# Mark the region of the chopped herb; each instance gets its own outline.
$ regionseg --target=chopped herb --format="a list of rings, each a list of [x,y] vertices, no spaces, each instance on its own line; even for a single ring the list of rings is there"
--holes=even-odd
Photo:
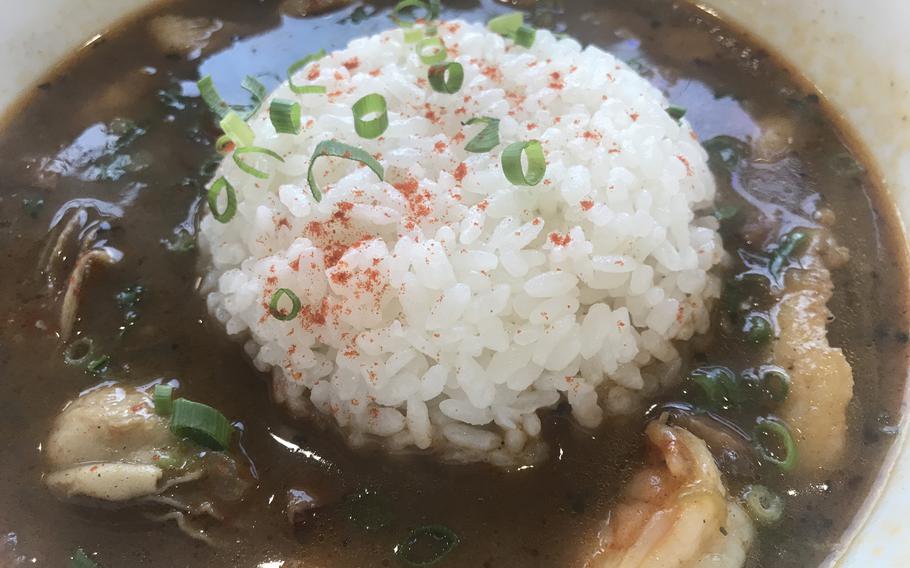
[[[677,122],[679,123],[686,114],[687,113],[687,109],[683,107],[670,105],[666,110],[667,114]]]
[[[163,416],[171,415],[174,406],[173,395],[174,387],[166,384],[159,384],[154,387],[153,396],[154,406],[156,414]]]
[[[365,531],[370,532],[375,532],[387,526],[392,521],[391,505],[387,499],[374,490],[368,488],[364,488],[348,496],[343,505],[347,519]]]
[[[301,302],[298,296],[292,290],[285,288],[280,288],[273,293],[269,303],[269,313],[276,319],[280,321],[290,321],[296,318],[300,311],[301,307]],[[291,303],[290,309],[284,309],[279,306],[283,298],[287,298]]]
[[[86,366],[86,370],[93,375],[101,375],[108,369],[111,359],[110,355],[105,354],[89,362]]]
[[[339,23],[347,23],[358,24],[377,14],[380,11],[374,7],[370,7],[361,5],[355,8],[351,13],[351,14],[340,20]]]
[[[481,153],[488,152],[500,144],[499,130],[500,120],[495,118],[487,117],[474,117],[461,124],[467,126],[477,124],[484,124],[485,126],[475,137],[471,139],[465,147],[465,151],[473,153]]]
[[[444,525],[430,525],[417,528],[411,532],[405,540],[394,548],[395,555],[407,565],[413,567],[426,567],[434,565],[439,562],[454,549],[458,546],[460,540],[454,531]]]
[[[536,38],[536,31],[533,27],[526,25],[521,25],[511,37],[516,44],[523,47],[528,48],[532,47]]]
[[[790,471],[794,469],[797,463],[797,451],[795,442],[786,424],[775,418],[765,418],[761,417],[757,419],[753,437],[759,454],[763,460],[778,466],[782,471]]]
[[[22,201],[22,205],[24,212],[34,219],[38,217],[45,204],[44,199],[38,198],[24,198]]]
[[[748,154],[748,145],[744,142],[732,136],[720,135],[706,141],[703,145],[709,156],[709,163],[714,166],[728,172],[732,172]]]
[[[277,133],[299,134],[301,127],[301,106],[299,103],[283,99],[274,99],[270,105],[270,120]]]
[[[168,251],[179,253],[185,253],[195,249],[195,235],[185,227],[181,226],[176,228],[170,238],[161,239]]]
[[[326,92],[326,87],[315,85],[298,85],[294,83],[293,77],[297,72],[302,70],[308,65],[324,57],[326,54],[325,50],[321,49],[319,51],[308,55],[292,64],[287,71],[287,77],[289,86],[292,92],[299,94],[321,94]]]
[[[180,437],[187,438],[207,448],[218,451],[223,451],[229,447],[234,428],[222,413],[207,405],[179,398],[173,404],[170,429]]]
[[[255,154],[267,156],[279,162],[284,162],[283,158],[273,151],[267,148],[255,146],[244,146],[236,149],[233,154],[233,159],[236,165],[244,172],[254,177],[261,179],[268,179],[268,173],[260,170],[246,163],[241,157],[247,154]]]
[[[77,548],[71,555],[69,559],[68,568],[99,568],[99,565],[91,559],[89,557],[82,548]]]
[[[247,119],[258,112],[267,95],[266,88],[263,84],[254,77],[248,75],[243,80],[241,84],[242,88],[250,93],[253,99],[254,104],[246,115]]]
[[[243,118],[234,111],[230,111],[220,122],[220,127],[229,138],[238,146],[250,146],[254,143],[255,134]]]
[[[361,98],[353,105],[352,110],[354,121],[355,130],[358,135],[366,139],[374,139],[382,135],[388,127],[389,121],[386,99],[382,95],[375,93],[371,93]]]
[[[439,0],[402,0],[394,7],[390,17],[396,24],[402,27],[408,28],[412,27],[421,20],[428,22],[432,22],[438,18],[440,13],[440,4]],[[416,11],[423,10],[422,17],[417,17]],[[410,19],[401,16],[408,15]]]
[[[788,233],[781,238],[777,246],[771,253],[768,263],[768,273],[774,285],[779,288],[783,288],[785,272],[792,265],[793,257],[800,253],[809,240],[809,236],[804,232],[800,230],[795,230]]]
[[[783,516],[784,508],[784,503],[782,498],[763,485],[747,485],[742,495],[742,500],[748,513],[756,523],[765,526],[772,525],[780,521]]]
[[[504,149],[501,155],[502,169],[506,177],[512,184],[522,186],[535,186],[541,182],[545,176],[547,165],[545,155],[541,143],[535,139],[530,141],[513,143]],[[523,154],[526,160],[527,168],[525,169],[522,163]]]
[[[719,366],[703,366],[692,371],[687,379],[699,386],[710,407],[716,409],[738,406],[747,401],[745,393],[736,374],[727,367]]]
[[[746,316],[743,326],[743,332],[749,342],[758,345],[764,345],[773,337],[773,327],[768,315],[763,313],[754,312]]]
[[[447,56],[447,50],[445,45],[439,37],[427,37],[417,42],[416,51],[420,60],[423,64],[432,65],[444,61]]]
[[[431,66],[428,71],[428,80],[434,91],[447,94],[453,94],[459,91],[463,85],[464,77],[464,70],[462,65],[457,62],[447,62]]]
[[[524,23],[524,13],[515,11],[492,18],[487,24],[487,28],[491,31],[500,35],[508,37],[513,36]]]
[[[237,205],[236,193],[234,188],[223,175],[215,181],[208,190],[207,197],[208,204],[213,217],[218,221],[222,223],[226,223],[230,221],[236,213]],[[226,194],[226,202],[223,209],[219,209],[218,201],[223,190]]]
[[[380,180],[384,180],[384,170],[381,164],[368,153],[361,149],[333,139],[320,142],[317,146],[310,160],[307,177],[308,183],[315,201],[320,201],[322,196],[321,191],[316,182],[314,167],[317,160],[321,157],[336,157],[359,162],[370,168]]]

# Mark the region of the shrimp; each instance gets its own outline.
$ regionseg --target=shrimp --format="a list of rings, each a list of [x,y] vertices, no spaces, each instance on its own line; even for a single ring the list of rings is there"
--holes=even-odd
[[[780,414],[790,427],[799,451],[798,467],[802,472],[817,469],[829,470],[837,467],[843,458],[847,440],[847,407],[853,395],[853,377],[852,370],[842,350],[830,346],[827,336],[828,311],[827,303],[832,296],[834,287],[829,270],[845,263],[846,253],[831,240],[816,232],[801,259],[801,269],[794,269],[787,272],[783,296],[776,311],[779,334],[773,346],[773,360],[790,373],[791,383],[788,397],[780,409]]]
[[[742,566],[754,536],[754,527],[742,508],[728,496],[716,464],[704,441],[682,428],[656,421],[647,425],[646,434],[655,456],[655,462],[636,474],[624,491],[620,503],[614,510],[602,535],[600,548],[586,566],[590,568],[730,568]]]

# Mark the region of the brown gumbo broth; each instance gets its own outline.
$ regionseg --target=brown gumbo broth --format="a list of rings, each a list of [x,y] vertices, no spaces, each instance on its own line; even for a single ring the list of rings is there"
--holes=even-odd
[[[194,84],[200,75],[212,74],[227,101],[248,101],[240,80],[251,74],[273,89],[294,60],[319,48],[337,49],[354,38],[389,28],[388,3],[349,4],[330,11],[325,0],[249,1],[178,0],[145,12],[83,49],[36,87],[0,130],[0,314],[0,535],[0,564],[4,547],[40,566],[62,566],[77,547],[96,553],[102,566],[279,566],[278,560],[304,560],[307,566],[396,566],[394,547],[416,527],[441,523],[456,532],[461,543],[439,566],[583,566],[624,483],[643,463],[645,411],[630,419],[607,419],[597,431],[583,431],[561,406],[542,417],[550,457],[538,466],[505,472],[491,466],[442,464],[427,456],[350,450],[336,433],[288,420],[270,401],[267,387],[232,340],[208,316],[197,286],[197,262],[192,237],[202,189],[210,172],[217,129]],[[761,529],[747,566],[812,566],[828,555],[868,491],[899,417],[908,339],[904,302],[904,253],[895,214],[828,115],[823,102],[777,61],[724,24],[688,6],[657,0],[538,1],[534,21],[604,48],[634,65],[682,108],[703,142],[724,135],[749,143],[783,120],[797,133],[785,157],[768,161],[748,152],[734,168],[716,167],[719,210],[735,216],[721,224],[726,248],[735,260],[739,249],[761,252],[794,227],[817,228],[820,212],[834,211],[833,235],[852,252],[847,267],[836,272],[829,340],[846,351],[857,384],[850,408],[850,445],[843,469],[817,479],[799,479],[763,468],[759,480],[786,498],[786,516],[777,526]],[[256,485],[230,513],[217,548],[187,539],[173,524],[155,524],[134,508],[112,510],[59,502],[44,488],[42,446],[54,417],[68,400],[104,379],[143,384],[162,377],[179,379],[183,396],[208,403],[242,425],[242,444]],[[94,373],[66,364],[55,332],[59,303],[36,266],[49,229],[68,210],[87,205],[102,222],[100,237],[125,254],[118,266],[95,270],[86,286],[77,329],[111,359]],[[765,353],[743,340],[742,323],[718,305],[713,341],[695,350],[691,364],[724,364],[736,372],[765,363]],[[223,24],[198,51],[164,52],[149,35],[149,21],[163,13],[212,18]],[[444,1],[444,17],[483,21],[508,8],[492,1]],[[294,488],[314,496],[320,507],[293,529],[285,515],[286,493]],[[695,399],[690,384],[661,400]],[[756,309],[767,309],[767,298],[754,298]],[[743,483],[730,480],[730,492],[737,493]],[[736,260],[727,280],[744,267]],[[751,416],[729,415],[747,424]]]

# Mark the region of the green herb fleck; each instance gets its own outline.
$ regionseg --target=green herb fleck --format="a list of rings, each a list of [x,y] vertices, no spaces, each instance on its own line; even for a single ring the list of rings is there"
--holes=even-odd
[[[37,218],[45,204],[44,199],[38,198],[26,198],[22,200],[23,210],[33,219]]]

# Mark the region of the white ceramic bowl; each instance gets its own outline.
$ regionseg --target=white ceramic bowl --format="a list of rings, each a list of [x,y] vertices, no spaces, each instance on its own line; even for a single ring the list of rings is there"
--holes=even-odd
[[[888,192],[893,196],[903,219],[910,219],[910,34],[906,28],[910,18],[910,0],[705,0],[696,3],[703,9],[733,21],[781,54],[826,96],[864,144]],[[126,14],[151,1],[147,0],[31,0],[4,11],[0,30],[0,115],[27,88],[72,50],[87,44]],[[906,433],[909,415],[905,411],[900,434],[889,455],[879,481],[839,547],[832,553],[829,564],[850,568],[910,566],[910,525],[905,518],[910,508],[910,446]],[[904,406],[910,400],[903,392]]]

